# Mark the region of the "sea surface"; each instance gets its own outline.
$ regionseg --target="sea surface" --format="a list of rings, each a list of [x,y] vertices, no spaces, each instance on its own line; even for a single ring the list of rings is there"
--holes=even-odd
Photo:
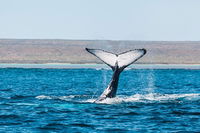
[[[69,68],[65,69],[35,68],[0,68],[0,132],[13,133],[18,132],[23,133],[64,132],[62,133],[84,132],[115,132],[134,132],[143,133],[147,132],[154,133],[166,133],[170,132],[191,133],[200,132],[200,69],[195,69],[184,68],[174,69],[127,69],[121,74],[116,98],[108,99],[98,103],[93,102],[103,91],[107,87],[112,75],[112,70],[105,68]]]

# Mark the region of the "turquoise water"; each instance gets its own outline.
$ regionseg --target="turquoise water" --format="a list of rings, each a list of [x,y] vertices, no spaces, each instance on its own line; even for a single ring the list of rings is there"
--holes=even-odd
[[[8,63],[10,64],[3,63],[5,64],[0,64],[0,68],[50,68],[61,69],[68,68],[66,69],[75,68],[79,68],[77,69],[86,68],[94,68],[99,69],[103,68],[106,69],[110,69],[107,65],[103,64],[75,64],[59,63],[35,64],[22,64]],[[128,69],[200,69],[200,64],[135,64],[128,66],[127,70]]]
[[[22,132],[26,133],[39,132],[143,132],[200,132],[200,70],[196,69],[129,69],[123,72],[120,78],[117,98],[107,99],[99,103],[93,103],[96,98],[100,95],[109,82],[113,71],[106,69],[87,68],[65,69],[52,69],[30,68],[26,69],[18,68],[0,68],[0,132]]]

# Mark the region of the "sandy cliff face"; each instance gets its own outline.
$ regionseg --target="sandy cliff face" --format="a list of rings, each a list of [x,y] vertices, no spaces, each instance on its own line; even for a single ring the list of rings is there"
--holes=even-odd
[[[136,63],[156,63],[179,64],[183,63],[190,64],[200,64],[200,60],[199,56],[200,50],[200,42],[166,42],[162,41],[158,42],[152,41],[105,41],[95,40],[91,41],[85,40],[84,41],[80,40],[41,40],[37,39],[33,40],[13,39],[0,39],[0,63],[101,63],[100,61],[85,51],[85,47],[105,49],[106,50],[119,53],[130,49],[143,48],[147,49],[147,54],[141,59]]]

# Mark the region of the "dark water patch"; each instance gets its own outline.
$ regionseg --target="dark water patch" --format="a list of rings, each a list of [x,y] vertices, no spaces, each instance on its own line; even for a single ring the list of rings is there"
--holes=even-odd
[[[118,133],[131,132],[130,130],[122,129],[118,128],[114,128],[112,129],[105,129],[102,131],[107,132],[116,133],[117,132]]]
[[[123,112],[113,113],[111,115],[114,117],[126,116],[129,117],[137,115],[141,115],[139,113],[135,112],[125,112],[127,111]]]
[[[25,123],[29,123],[36,122],[36,120],[28,119],[29,120],[24,120]]]
[[[92,109],[96,110],[100,110],[105,109],[101,106],[96,106]]]
[[[9,92],[13,90],[9,88],[8,88],[6,89],[0,89],[0,91]]]
[[[136,115],[141,115],[139,113],[135,112],[129,112],[125,113],[120,113],[119,115],[131,116]]]
[[[108,116],[104,117],[100,117],[95,119],[100,119],[111,120],[118,119],[115,117],[111,116]]]
[[[151,120],[156,120],[160,121],[164,119],[165,118],[163,118],[160,116],[152,116],[148,119]]]
[[[55,124],[51,125],[53,124],[49,124],[42,127],[37,128],[39,129],[42,130],[47,130],[51,131],[56,130],[60,130],[64,128],[65,127],[61,124]]]
[[[16,122],[3,122],[5,123],[0,122],[0,126],[15,126],[23,124],[22,123]],[[0,129],[1,129],[1,128],[0,127]]]
[[[34,98],[34,96],[29,96],[17,95],[13,95],[15,96],[11,96],[10,99],[14,100],[18,100],[30,98]]]
[[[195,115],[200,116],[200,112],[194,112],[180,111],[172,111],[172,114],[181,115]]]
[[[47,128],[47,130],[52,129],[61,129],[66,126],[66,125],[59,123],[50,123],[44,126],[40,127],[40,129],[42,129],[46,130]]]
[[[52,121],[58,122],[62,121],[66,121],[68,119],[64,118],[61,118],[57,119],[53,119]]]
[[[17,119],[21,117],[18,115],[11,114],[9,115],[0,115],[0,119]]]
[[[159,122],[164,123],[170,123],[168,124],[178,122],[174,120],[162,120]]]
[[[70,126],[75,127],[82,127],[93,128],[95,126],[91,125],[82,123],[72,123],[74,124],[70,124]]]
[[[46,114],[47,114],[48,111],[37,111],[36,113],[39,115]]]
[[[132,105],[128,105],[127,108],[135,109],[140,108],[140,106]]]

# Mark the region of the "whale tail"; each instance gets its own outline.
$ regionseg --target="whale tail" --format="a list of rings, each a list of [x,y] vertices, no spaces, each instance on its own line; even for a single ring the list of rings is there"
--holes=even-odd
[[[102,50],[98,49],[92,49],[86,48],[86,50],[90,53],[94,55],[101,60],[106,64],[111,67],[113,71],[115,70],[116,66],[117,63],[117,67],[120,71],[124,71],[122,70],[136,61],[144,55],[146,54],[146,50],[144,49],[139,49],[131,50],[118,54],[116,54]]]

